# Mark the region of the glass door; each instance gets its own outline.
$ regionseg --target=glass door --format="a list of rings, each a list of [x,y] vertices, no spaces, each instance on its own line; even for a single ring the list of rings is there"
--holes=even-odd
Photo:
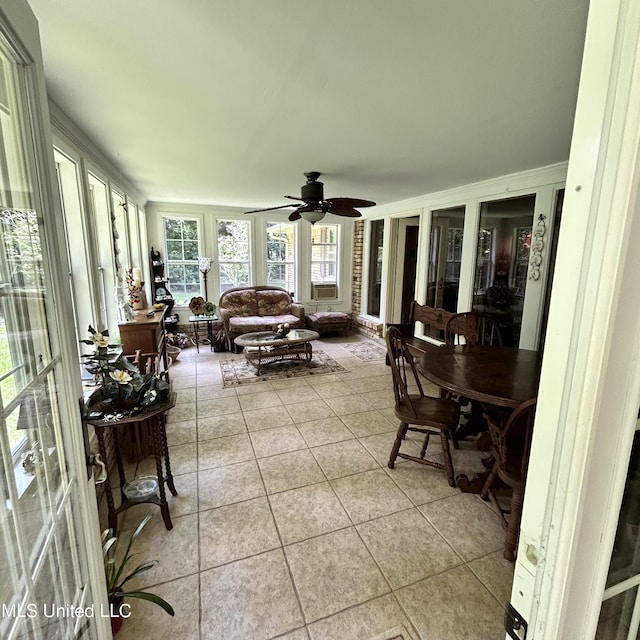
[[[54,639],[97,638],[97,618],[65,615],[72,607],[88,607],[105,592],[84,544],[93,544],[93,558],[99,551],[96,505],[88,500],[84,462],[81,447],[81,427],[73,388],[79,388],[74,349],[68,328],[73,324],[69,293],[63,288],[64,268],[59,264],[65,253],[59,230],[54,227],[54,182],[51,150],[44,110],[43,84],[39,65],[30,62],[41,54],[15,40],[16,29],[0,18],[0,240],[0,602],[3,608],[0,618],[0,637],[6,640],[17,638]],[[27,32],[27,40],[34,43],[35,22],[26,5],[11,5],[13,16]],[[97,589],[90,587],[90,571]]]

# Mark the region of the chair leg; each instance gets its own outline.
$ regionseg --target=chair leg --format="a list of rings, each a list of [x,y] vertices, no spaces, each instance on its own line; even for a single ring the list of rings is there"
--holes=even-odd
[[[507,530],[505,538],[504,558],[510,562],[514,562],[520,525],[523,502],[523,492],[514,489],[511,501],[511,511],[509,516]]]
[[[449,484],[452,488],[456,486],[454,475],[453,465],[450,453],[448,435],[444,430],[440,432],[441,443],[443,454],[443,460],[446,471]]]
[[[390,469],[394,469],[395,461],[398,455],[402,441],[406,435],[408,427],[408,423],[400,423],[397,433],[390,455],[388,466]]]
[[[489,492],[493,485],[497,476],[498,468],[498,463],[495,459],[493,466],[484,483],[482,487],[481,494],[481,498],[485,501],[489,499]]]
[[[425,436],[421,449],[420,456],[423,460],[425,457],[429,442],[431,433],[430,435],[429,431]]]
[[[455,430],[452,430],[448,432],[451,438],[451,439],[454,449],[458,450],[460,448],[459,445],[458,439],[456,435]]]

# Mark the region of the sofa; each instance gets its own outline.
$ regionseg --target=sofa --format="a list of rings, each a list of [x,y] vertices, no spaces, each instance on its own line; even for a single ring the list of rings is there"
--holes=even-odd
[[[293,301],[289,293],[279,287],[267,286],[256,286],[254,287],[241,287],[229,289],[221,295],[218,306],[218,314],[223,324],[229,351],[235,352],[234,338],[246,333],[275,330],[278,324],[287,323],[293,328],[303,328],[305,324],[305,317],[304,306]]]

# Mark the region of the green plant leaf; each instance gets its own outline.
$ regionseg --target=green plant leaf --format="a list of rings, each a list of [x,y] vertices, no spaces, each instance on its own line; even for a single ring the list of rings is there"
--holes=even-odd
[[[154,560],[140,565],[135,569],[121,582],[120,587],[121,587],[129,581],[142,574],[145,573],[151,569],[157,564],[157,560]]]
[[[157,595],[146,592],[139,591],[137,592],[119,592],[114,593],[114,597],[127,597],[143,599],[151,602],[163,608],[169,615],[174,616],[175,612],[172,606],[165,600]]]
[[[124,570],[125,566],[129,560],[132,546],[135,541],[147,523],[152,517],[152,515],[147,515],[141,522],[136,529],[132,535],[130,536],[126,551],[119,568],[114,579],[114,582],[117,583],[121,576]]]

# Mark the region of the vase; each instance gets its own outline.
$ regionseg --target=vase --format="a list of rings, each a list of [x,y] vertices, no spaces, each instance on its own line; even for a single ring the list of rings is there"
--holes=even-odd
[[[123,602],[123,598],[116,598],[113,602],[110,602],[110,620],[113,637],[119,632],[123,624],[124,620],[120,614],[120,609]]]

